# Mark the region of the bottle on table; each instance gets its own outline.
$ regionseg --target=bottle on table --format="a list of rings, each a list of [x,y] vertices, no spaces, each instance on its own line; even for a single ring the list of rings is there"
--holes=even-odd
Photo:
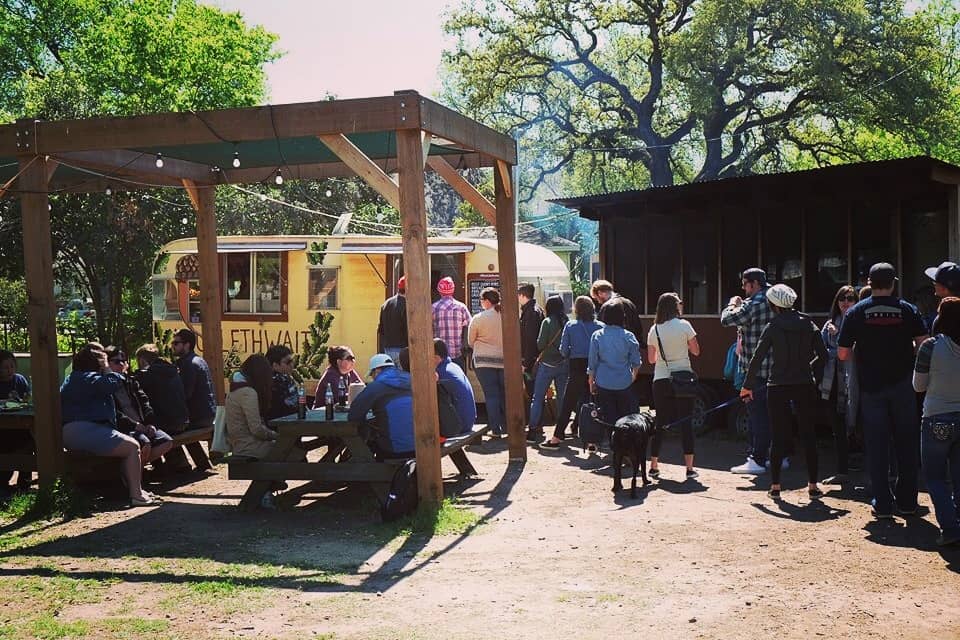
[[[325,393],[325,416],[326,420],[334,420],[334,396],[332,388],[332,384],[328,384]]]
[[[300,383],[297,388],[298,401],[297,408],[297,412],[298,418],[302,420],[306,418],[306,396],[304,384]]]
[[[348,391],[346,383],[344,378],[340,377],[338,385],[337,400],[337,404],[342,407],[347,406],[348,396]]]

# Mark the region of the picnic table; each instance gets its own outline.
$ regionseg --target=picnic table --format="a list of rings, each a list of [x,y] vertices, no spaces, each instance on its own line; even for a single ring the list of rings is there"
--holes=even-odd
[[[269,454],[263,460],[231,456],[228,460],[229,478],[236,480],[252,480],[240,502],[241,510],[255,510],[274,484],[294,480],[307,480],[306,484],[283,492],[277,496],[276,503],[279,508],[292,508],[309,492],[328,491],[351,484],[361,484],[370,488],[382,503],[386,498],[392,478],[404,461],[399,459],[377,460],[367,444],[373,427],[366,421],[349,421],[346,412],[336,412],[333,420],[325,420],[325,410],[310,410],[303,420],[294,415],[273,420],[268,424],[277,431],[277,439]],[[478,440],[489,428],[484,426],[467,434],[447,439],[441,446],[441,456],[449,455],[462,476],[470,476],[478,474],[462,450],[466,445]],[[338,443],[328,447],[328,451],[317,461],[289,461],[297,446],[306,451],[318,443]]]

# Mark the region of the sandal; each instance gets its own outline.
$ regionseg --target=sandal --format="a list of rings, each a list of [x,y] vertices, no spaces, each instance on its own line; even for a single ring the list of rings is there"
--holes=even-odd
[[[649,469],[649,475],[651,478],[658,479],[660,475],[660,471],[659,468]]]
[[[145,496],[143,499],[139,498],[131,498],[130,503],[131,507],[135,507],[158,506],[162,504],[162,500],[156,496],[144,492]]]
[[[818,488],[814,489],[808,490],[809,499],[819,499],[824,496],[824,492]]]

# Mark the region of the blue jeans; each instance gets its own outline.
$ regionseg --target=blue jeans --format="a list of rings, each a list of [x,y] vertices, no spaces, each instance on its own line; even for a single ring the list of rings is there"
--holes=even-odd
[[[921,448],[922,464],[929,494],[933,503],[937,520],[944,535],[960,535],[960,456],[960,413],[949,413],[923,418],[921,429]],[[948,472],[953,490],[947,485]]]
[[[488,423],[493,433],[504,434],[504,373],[502,368],[482,367],[476,367],[475,372],[484,394]]]
[[[748,455],[753,458],[756,463],[762,466],[767,462],[771,443],[771,435],[767,399],[767,385],[766,380],[757,377],[753,385],[753,400],[747,404],[749,435]]]
[[[894,498],[900,509],[908,511],[916,508],[918,492],[918,450],[919,428],[915,393],[910,378],[876,391],[861,390],[860,405],[875,511],[881,514],[891,514]],[[891,492],[888,474],[890,465],[890,441],[892,437],[898,472],[895,491]]]
[[[556,401],[558,408],[562,406],[562,402],[568,378],[568,366],[566,361],[555,366],[551,366],[541,362],[537,369],[536,377],[534,383],[534,389],[530,407],[530,416],[529,425],[534,428],[542,426],[542,418],[546,393],[549,386],[553,381],[556,389]]]

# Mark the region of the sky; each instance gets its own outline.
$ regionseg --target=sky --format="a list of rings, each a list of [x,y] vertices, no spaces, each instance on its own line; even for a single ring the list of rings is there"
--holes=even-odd
[[[442,49],[446,41],[441,28],[444,12],[457,0],[207,0],[207,3],[228,11],[239,11],[250,25],[260,25],[279,36],[277,48],[287,53],[276,62],[267,66],[271,103],[278,104],[319,100],[331,93],[339,98],[369,97],[393,94],[395,90],[414,89],[426,95],[434,95],[440,88],[438,73]]]

